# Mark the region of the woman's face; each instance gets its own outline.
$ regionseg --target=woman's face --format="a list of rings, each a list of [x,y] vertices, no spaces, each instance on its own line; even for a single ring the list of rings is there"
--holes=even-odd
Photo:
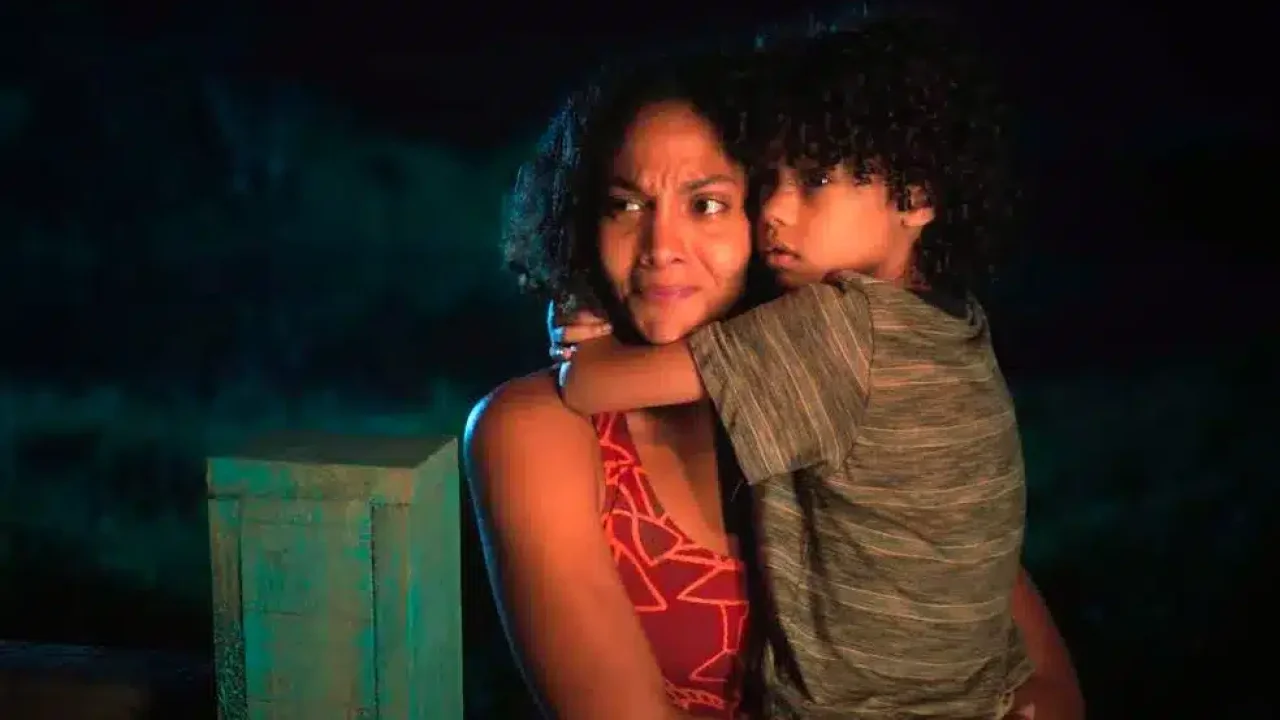
[[[612,165],[607,197],[599,226],[600,249],[603,272],[617,300],[626,307],[637,330],[649,343],[664,344],[679,340],[702,325],[727,313],[742,296],[751,250],[751,228],[745,209],[747,186],[744,171],[726,155],[715,128],[685,102],[664,102],[646,106],[632,121]]]

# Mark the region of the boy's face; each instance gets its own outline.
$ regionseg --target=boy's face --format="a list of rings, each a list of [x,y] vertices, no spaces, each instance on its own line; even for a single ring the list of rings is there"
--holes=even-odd
[[[934,217],[933,209],[922,202],[913,203],[911,209],[901,210],[892,199],[884,182],[876,176],[860,183],[841,165],[831,169],[799,169],[785,166],[778,168],[775,186],[765,195],[757,236],[757,248],[782,285],[791,288],[819,281],[834,271],[851,271],[895,282],[906,276],[914,245],[922,230]]]

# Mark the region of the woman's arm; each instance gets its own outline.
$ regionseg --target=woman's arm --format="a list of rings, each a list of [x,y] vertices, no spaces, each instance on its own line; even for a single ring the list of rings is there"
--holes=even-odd
[[[1024,568],[1019,574],[1011,600],[1013,617],[1023,636],[1029,656],[1034,667],[1034,674],[1016,693],[1014,718],[1018,709],[1031,705],[1035,708],[1034,720],[1084,720],[1084,701],[1068,650],[1042,597]]]
[[[566,409],[557,397],[554,380],[548,372],[509,382],[476,406],[469,419],[465,439],[465,457],[488,567],[505,628],[527,678],[552,716],[565,720],[597,720],[601,718],[660,720],[676,716],[667,699],[663,680],[633,608],[618,576],[599,522],[600,462],[596,437],[589,423]]]

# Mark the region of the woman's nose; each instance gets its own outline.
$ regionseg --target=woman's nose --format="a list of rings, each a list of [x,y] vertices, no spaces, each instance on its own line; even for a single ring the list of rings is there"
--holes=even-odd
[[[685,233],[679,222],[672,219],[664,217],[659,213],[653,218],[647,233],[646,253],[654,265],[666,264],[679,259],[685,251]]]

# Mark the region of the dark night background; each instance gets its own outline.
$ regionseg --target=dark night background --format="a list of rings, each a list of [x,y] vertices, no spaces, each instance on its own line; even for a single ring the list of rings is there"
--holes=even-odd
[[[459,434],[468,407],[489,388],[544,362],[542,308],[517,296],[496,249],[501,195],[561,95],[604,59],[678,43],[746,38],[764,25],[805,19],[787,4],[647,1],[570,9],[561,3],[347,4],[336,10],[244,1],[141,13],[92,2],[0,5],[0,632],[1,638],[209,653],[209,574],[202,463],[208,447],[279,427]],[[1027,195],[1021,254],[990,304],[1000,355],[1018,402],[1032,487],[1027,560],[1075,655],[1093,717],[1264,717],[1273,661],[1277,523],[1266,518],[1280,496],[1274,462],[1277,346],[1273,303],[1275,118],[1268,106],[1273,23],[1235,1],[1144,9],[1075,3],[990,2],[962,3],[1008,71],[1023,115],[1018,133]],[[468,577],[468,703],[475,717],[519,717],[519,697],[473,552]]]

